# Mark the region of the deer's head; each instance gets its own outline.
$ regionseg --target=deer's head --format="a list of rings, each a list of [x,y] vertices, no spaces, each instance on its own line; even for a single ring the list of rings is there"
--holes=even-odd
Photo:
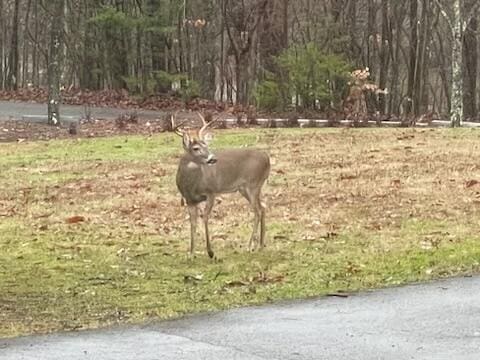
[[[172,115],[171,122],[172,120],[172,127],[176,134],[182,137],[183,148],[193,161],[199,164],[214,164],[217,160],[212,152],[210,152],[208,145],[212,137],[210,133],[206,132],[207,129],[214,121],[207,123],[202,115],[199,112],[198,114],[202,121],[203,125],[200,129],[181,129],[179,128],[183,123],[177,126],[173,126],[175,119],[175,115]]]

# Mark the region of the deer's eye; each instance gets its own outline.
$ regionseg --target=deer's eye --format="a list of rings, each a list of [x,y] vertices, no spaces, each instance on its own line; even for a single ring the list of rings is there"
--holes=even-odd
[[[193,147],[193,151],[197,152],[200,151],[200,147]]]

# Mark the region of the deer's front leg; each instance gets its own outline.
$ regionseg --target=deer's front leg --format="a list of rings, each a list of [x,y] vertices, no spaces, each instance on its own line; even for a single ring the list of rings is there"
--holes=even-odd
[[[189,205],[188,207],[190,222],[191,228],[190,226],[191,231],[190,254],[192,256],[194,255],[195,237],[196,233],[196,229],[198,213],[198,209],[196,205]]]
[[[205,229],[206,242],[207,252],[210,258],[214,258],[214,252],[212,251],[208,227],[208,223],[209,215],[213,207],[214,203],[215,197],[211,195],[207,197],[206,205],[204,211],[203,217]]]

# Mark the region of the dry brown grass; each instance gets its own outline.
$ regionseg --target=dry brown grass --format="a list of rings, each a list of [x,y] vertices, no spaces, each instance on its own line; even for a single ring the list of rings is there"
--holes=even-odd
[[[449,130],[341,130],[333,131],[273,136],[272,143],[282,143],[272,148],[272,156],[276,161],[274,167],[274,180],[280,184],[271,187],[271,206],[275,220],[282,217],[286,221],[293,216],[295,223],[301,222],[308,227],[312,219],[316,219],[320,225],[315,228],[326,231],[368,229],[377,230],[398,229],[407,220],[431,222],[454,219],[458,222],[468,224],[473,235],[478,229],[478,218],[480,206],[479,187],[472,180],[480,179],[480,164],[476,159],[479,148],[479,133],[472,131],[453,132]]]

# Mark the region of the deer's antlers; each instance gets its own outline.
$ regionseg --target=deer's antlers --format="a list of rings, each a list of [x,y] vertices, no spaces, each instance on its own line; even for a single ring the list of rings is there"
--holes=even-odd
[[[187,120],[183,121],[177,125],[175,125],[176,118],[179,111],[176,111],[174,114],[170,115],[171,126],[172,132],[174,132],[178,135],[183,137],[185,133],[185,131],[180,128],[183,125],[189,121]],[[197,112],[197,113],[201,120],[203,125],[202,126],[198,131],[198,136],[203,139],[205,130],[213,124],[220,118],[218,117],[207,123],[204,116],[199,112]]]
[[[204,134],[204,131],[210,126],[217,121],[219,117],[218,117],[207,123],[203,115],[199,112],[197,112],[198,115],[202,121],[203,125],[199,131],[199,137],[202,138],[203,138]]]
[[[170,115],[171,126],[172,132],[174,132],[179,136],[183,137],[184,133],[184,131],[179,128],[187,122],[187,120],[186,120],[177,125],[175,125],[176,118],[179,111],[174,112],[176,113]]]

